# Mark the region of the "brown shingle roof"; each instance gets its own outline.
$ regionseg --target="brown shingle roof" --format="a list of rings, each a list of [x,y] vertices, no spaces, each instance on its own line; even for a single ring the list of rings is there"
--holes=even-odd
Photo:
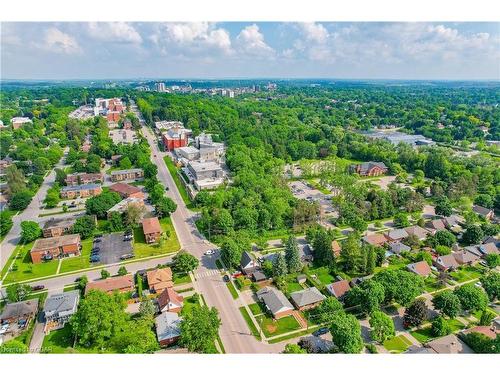
[[[128,274],[128,275],[113,277],[102,280],[98,280],[93,282],[89,282],[86,287],[86,294],[91,290],[100,290],[104,292],[111,292],[115,290],[130,290],[134,288],[133,275]]]
[[[498,333],[495,329],[495,328],[487,326],[478,326],[470,328],[465,331],[464,330],[464,334],[474,333],[474,332],[483,334],[492,339],[495,339]]]
[[[363,237],[363,240],[367,243],[373,245],[378,246],[382,245],[387,242],[387,239],[384,234],[380,233],[375,233],[377,234],[368,235]]]
[[[176,293],[171,287],[164,289],[162,293],[159,295],[157,299],[160,309],[162,309],[170,302],[176,305],[181,306],[182,306],[183,301],[183,297]]]
[[[150,288],[158,289],[162,289],[173,286],[172,277],[172,271],[168,266],[167,268],[157,269],[152,270],[147,272],[147,278],[148,284]]]
[[[161,232],[161,226],[157,217],[153,217],[151,218],[147,218],[142,221],[143,230],[145,234],[149,234]]]
[[[341,280],[336,282],[335,282],[327,286],[328,291],[334,296],[337,298],[340,298],[351,289],[348,280]]]
[[[37,239],[32,247],[31,252],[44,251],[50,249],[68,245],[75,244],[80,242],[80,234],[72,234],[70,235],[63,235],[65,236],[47,238]]]
[[[413,272],[421,276],[427,276],[431,273],[431,269],[427,262],[425,261],[419,261],[421,262],[412,263],[407,266],[408,269]]]
[[[127,197],[133,194],[137,193],[141,191],[141,189],[135,186],[127,184],[128,183],[118,183],[111,185],[109,188],[110,190],[116,192],[122,196],[127,196]]]

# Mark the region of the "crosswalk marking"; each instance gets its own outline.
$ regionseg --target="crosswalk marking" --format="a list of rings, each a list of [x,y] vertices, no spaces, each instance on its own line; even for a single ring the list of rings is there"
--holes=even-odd
[[[217,270],[210,270],[203,272],[195,273],[196,278],[198,279],[207,277],[219,274],[219,271]]]

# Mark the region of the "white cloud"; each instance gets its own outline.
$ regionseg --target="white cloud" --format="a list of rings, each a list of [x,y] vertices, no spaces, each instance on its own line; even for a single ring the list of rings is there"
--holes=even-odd
[[[326,28],[322,24],[318,24],[313,22],[307,23],[299,23],[299,27],[305,36],[307,40],[312,41],[318,43],[324,43],[329,38],[329,34]]]
[[[50,51],[55,52],[67,54],[80,54],[82,50],[77,41],[71,36],[61,31],[55,27],[52,27],[45,31],[44,42],[42,48]]]
[[[259,56],[263,57],[268,56],[273,56],[275,52],[274,49],[267,45],[264,39],[264,35],[260,32],[259,27],[255,24],[245,27],[238,35],[236,38],[237,45],[240,52],[250,55],[255,56]]]
[[[106,42],[125,43],[138,44],[142,43],[142,37],[133,26],[125,22],[90,22],[88,25],[88,33],[92,38]]]

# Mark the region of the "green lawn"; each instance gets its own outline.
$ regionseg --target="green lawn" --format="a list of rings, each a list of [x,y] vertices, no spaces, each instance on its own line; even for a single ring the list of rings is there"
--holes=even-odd
[[[190,274],[182,274],[174,273],[173,275],[173,279],[174,285],[180,285],[188,283],[191,283],[191,279],[189,275]]]
[[[195,295],[193,295],[184,299],[183,303],[183,307],[181,313],[181,315],[185,315],[189,313],[193,308],[195,306],[199,306],[199,303],[194,296]]]
[[[8,273],[3,283],[5,284],[22,281],[30,279],[48,276],[55,275],[58,265],[58,261],[54,260],[37,264],[33,264],[31,260],[30,251],[33,245],[33,242],[23,245],[18,245],[14,251],[13,254],[16,258],[14,269]],[[11,259],[10,259],[2,271],[2,276],[6,273],[10,264]]]
[[[419,329],[414,331],[410,332],[411,335],[420,342],[425,343],[433,339],[432,330],[431,326],[427,326],[429,327]]]
[[[288,316],[275,320],[268,316],[260,316],[256,319],[260,324],[263,331],[266,337],[270,337],[282,334],[299,329],[300,329],[300,326],[296,319],[292,316]]]
[[[451,277],[456,281],[459,283],[464,282],[478,278],[483,275],[483,271],[481,268],[473,266],[466,266],[458,269],[452,272],[450,272]]]
[[[186,205],[191,206],[192,204],[191,200],[187,191],[183,183],[180,179],[180,177],[178,174],[178,170],[173,161],[167,156],[165,156],[164,159],[166,165],[176,185],[183,200]]]
[[[401,335],[397,336],[396,336],[389,340],[386,340],[383,345],[389,352],[394,353],[400,353],[406,351],[412,344],[405,336]]]
[[[89,238],[82,241],[82,248],[81,255],[76,257],[67,258],[63,259],[61,264],[60,273],[69,272],[87,268],[91,267],[90,260],[90,253],[91,253],[93,238]]]
[[[431,293],[441,289],[444,288],[439,282],[436,277],[428,276],[430,277],[428,277],[424,279],[425,287],[425,291]]]
[[[269,340],[268,341],[269,344],[272,344],[291,339],[309,334],[315,331],[320,327],[316,326],[303,331],[297,332],[277,338]]]
[[[64,286],[63,292],[65,292],[75,290],[78,288],[78,285],[74,284],[76,285],[70,285]]]
[[[243,306],[239,308],[239,309],[251,332],[254,337],[259,340],[260,340],[260,336],[259,332],[257,328],[251,319],[246,309]]]
[[[133,245],[135,257],[140,258],[172,253],[180,250],[180,245],[174,228],[171,220],[169,217],[160,219],[160,223],[163,233],[167,233],[168,237],[155,244],[148,244],[146,243],[142,227],[139,227],[134,230],[134,245]]]
[[[69,324],[67,324],[61,329],[52,331],[44,337],[41,349],[42,353],[55,354],[72,354],[76,353],[83,354],[92,354],[99,353],[99,351],[95,349],[90,349],[79,347],[73,347],[74,341],[74,337],[71,331]],[[104,353],[112,353],[112,351],[107,351]]]
[[[312,275],[316,275],[316,280],[317,280],[324,285],[327,285],[335,281],[335,277],[330,274],[328,267],[319,267],[317,268],[311,267],[308,272],[308,276],[309,274],[312,278]]]
[[[259,315],[264,313],[264,311],[259,303],[255,303],[248,305],[248,306],[253,315]]]
[[[464,324],[459,321],[456,319],[448,319],[447,321],[452,331],[452,332],[456,332],[464,328]]]
[[[234,300],[238,298],[238,293],[232,282],[227,282],[226,285],[230,292]]]

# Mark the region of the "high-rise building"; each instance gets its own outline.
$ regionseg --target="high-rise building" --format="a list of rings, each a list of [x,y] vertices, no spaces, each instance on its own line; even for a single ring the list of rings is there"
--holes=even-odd
[[[166,84],[162,82],[158,82],[156,83],[155,84],[155,90],[159,92],[165,92],[166,90],[165,85]]]

